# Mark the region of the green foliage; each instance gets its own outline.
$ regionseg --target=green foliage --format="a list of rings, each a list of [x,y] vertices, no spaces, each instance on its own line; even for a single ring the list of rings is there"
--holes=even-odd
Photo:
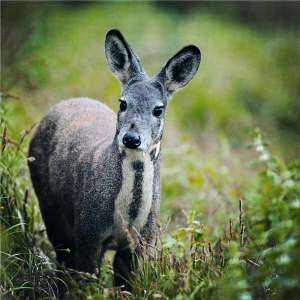
[[[29,200],[29,178],[26,163],[27,161],[25,152],[27,148],[23,143],[30,130],[22,132],[18,140],[12,139],[9,135],[7,125],[5,118],[7,114],[4,106],[1,106],[1,116],[3,112],[0,126],[2,141],[1,139],[0,162],[0,180],[1,236],[1,292],[5,295],[17,295],[21,298],[31,294],[32,299],[36,295],[44,295],[48,289],[49,295],[54,295],[54,291],[50,290],[51,284],[55,282],[54,265],[50,263],[48,258],[44,255],[41,249],[45,243],[45,236],[40,230],[41,220],[40,215],[37,207],[34,202]]]
[[[258,160],[254,165],[261,168],[259,175],[259,187],[246,196],[246,217],[244,218],[246,231],[246,242],[243,248],[238,249],[235,244],[230,255],[228,265],[225,269],[225,275],[218,290],[218,294],[228,295],[228,299],[263,299],[267,298],[276,299],[296,299],[299,294],[300,262],[298,254],[300,250],[300,213],[299,209],[300,183],[300,163],[296,161],[287,165],[276,157],[272,156],[263,142],[260,131],[256,130],[254,134],[254,140],[253,144],[258,154]],[[236,285],[229,285],[233,280]]]
[[[258,191],[249,198],[249,209],[253,215],[251,220],[252,224],[250,234],[255,243],[252,247],[252,253],[257,261],[262,265],[259,269],[252,272],[250,280],[256,282],[260,282],[264,288],[273,292],[276,299],[281,299],[292,298],[299,294],[300,290],[300,262],[298,254],[300,250],[300,161],[294,161],[287,166],[277,158],[271,156],[267,148],[263,145],[260,132],[257,132],[255,137],[254,144],[259,155],[259,159],[263,162],[264,166],[260,174],[260,185]]]

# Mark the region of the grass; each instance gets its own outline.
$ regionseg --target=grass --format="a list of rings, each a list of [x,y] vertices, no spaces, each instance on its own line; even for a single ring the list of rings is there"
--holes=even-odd
[[[11,28],[24,33],[22,39],[10,40],[3,44],[2,79],[0,173],[1,243],[1,268],[0,291],[5,299],[53,299],[59,288],[66,288],[68,299],[283,299],[296,299],[299,293],[300,207],[300,162],[294,159],[299,158],[299,126],[298,121],[299,75],[297,64],[300,60],[299,30],[290,29],[273,30],[244,26],[228,18],[224,19],[199,11],[186,15],[160,9],[156,6],[136,3],[94,4],[72,8],[53,3],[22,6],[26,13],[26,19],[15,19]],[[161,231],[151,259],[139,261],[139,268],[133,279],[134,288],[131,294],[122,292],[112,286],[111,252],[106,258],[100,279],[70,270],[57,270],[54,253],[48,241],[28,174],[26,154],[32,126],[58,100],[72,97],[85,96],[101,99],[115,109],[120,90],[117,82],[110,73],[104,59],[103,44],[105,33],[111,27],[120,28],[136,50],[150,74],[154,74],[173,53],[189,42],[200,45],[203,57],[199,73],[188,87],[177,95],[170,105],[163,150],[162,185]],[[262,127],[277,155],[272,155],[266,142],[258,130],[250,134],[256,126]],[[14,48],[13,60],[10,51]]]

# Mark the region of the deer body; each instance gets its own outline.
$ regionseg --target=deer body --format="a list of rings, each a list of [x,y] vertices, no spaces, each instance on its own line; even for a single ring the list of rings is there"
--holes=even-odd
[[[153,243],[159,211],[160,191],[160,148],[164,122],[165,109],[173,92],[188,83],[196,72],[200,61],[200,51],[194,46],[189,46],[183,49],[171,59],[157,76],[149,78],[143,70],[139,61],[121,34],[116,29],[107,33],[106,42],[106,56],[111,69],[124,85],[121,98],[120,111],[116,115],[111,109],[97,101],[85,98],[67,100],[55,105],[41,121],[30,144],[29,155],[36,159],[29,163],[32,181],[39,201],[41,211],[46,227],[48,236],[55,249],[58,262],[79,270],[95,273],[106,250],[111,249],[117,250],[114,261],[115,280],[117,285],[126,284],[130,273],[133,269],[134,253],[139,254],[139,244],[142,240],[149,244]]]

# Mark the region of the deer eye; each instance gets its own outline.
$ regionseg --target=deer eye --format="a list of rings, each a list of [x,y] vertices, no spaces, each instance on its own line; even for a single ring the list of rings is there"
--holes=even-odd
[[[158,106],[153,109],[153,115],[156,117],[162,116],[160,115],[164,112],[163,111],[164,106]]]
[[[120,98],[119,102],[120,100],[120,111],[123,112],[127,109],[127,104],[125,100],[121,100]]]

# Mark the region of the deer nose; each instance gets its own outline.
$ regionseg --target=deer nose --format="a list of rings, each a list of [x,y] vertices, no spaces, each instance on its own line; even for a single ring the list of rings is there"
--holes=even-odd
[[[136,133],[130,132],[128,133],[126,133],[123,138],[123,143],[127,148],[134,149],[138,148],[140,146],[141,142],[140,136]]]

